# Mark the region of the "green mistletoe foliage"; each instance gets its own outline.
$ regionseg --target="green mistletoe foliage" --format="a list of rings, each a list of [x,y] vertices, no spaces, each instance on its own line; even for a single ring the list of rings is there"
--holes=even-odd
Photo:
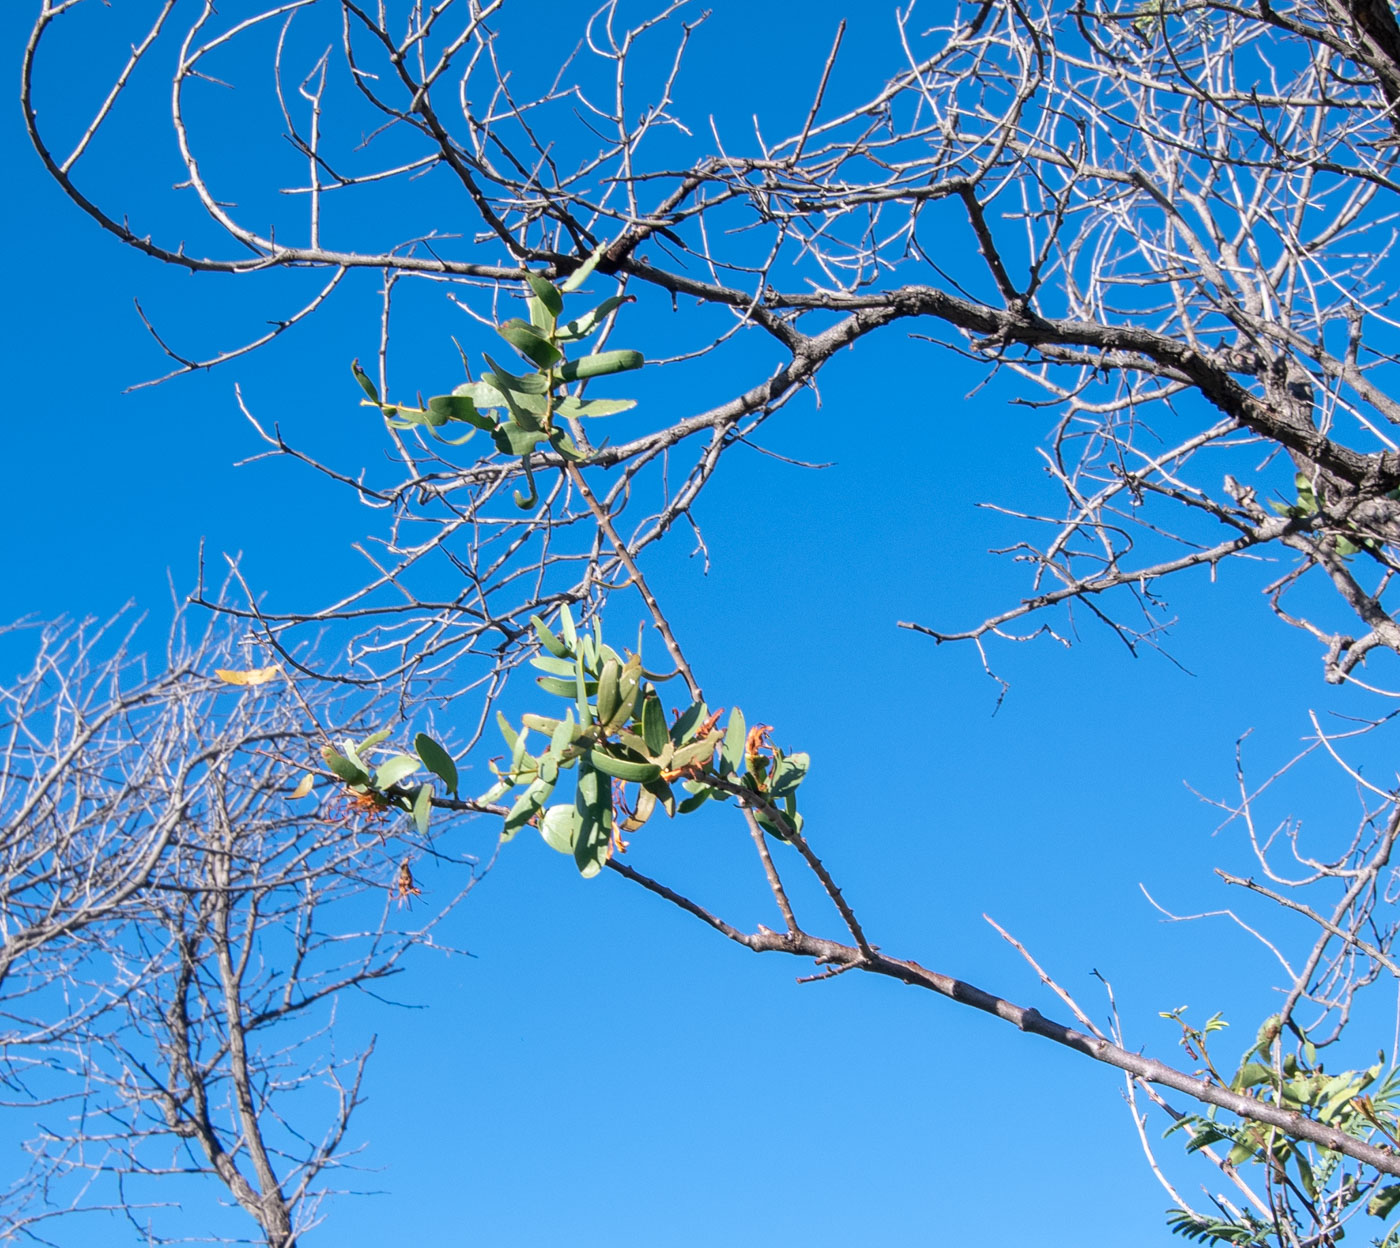
[[[491,763],[498,781],[480,800],[493,803],[515,788],[523,788],[506,815],[503,836],[509,840],[526,824],[537,826],[547,845],[572,857],[584,878],[595,876],[613,854],[626,848],[620,834],[640,829],[661,809],[668,817],[689,814],[710,800],[725,802],[735,795],[750,808],[761,828],[784,840],[802,829],[796,794],[810,766],[807,754],[787,754],[769,742],[766,724],[747,729],[741,710],[731,710],[725,727],[719,727],[722,710],[711,712],[702,701],[667,715],[654,683],[671,678],[646,671],[638,655],[618,653],[603,641],[601,623],[595,618],[592,631],[580,631],[566,606],[560,611],[558,634],[536,616],[532,621],[543,652],[531,662],[542,672],[537,686],[568,703],[557,716],[525,713],[519,730],[497,715],[511,757],[506,765]],[[573,801],[548,804],[565,771],[575,773]],[[538,732],[543,748],[537,753],[530,750],[530,734]]]
[[[612,415],[636,406],[633,400],[587,399],[568,392],[570,386],[644,366],[644,357],[636,350],[608,350],[567,359],[567,350],[591,336],[631,296],[615,295],[572,319],[565,318],[564,296],[573,292],[591,275],[603,251],[598,249],[559,286],[537,273],[527,273],[529,321],[514,317],[497,326],[497,332],[534,370],[516,375],[483,353],[488,370],[480,380],[464,382],[447,395],[434,396],[417,407],[382,402],[377,387],[354,360],[351,371],[367,396],[361,406],[378,407],[390,426],[397,429],[420,427],[448,445],[462,445],[480,429],[488,433],[500,453],[519,456],[529,487],[528,495],[515,492],[516,505],[528,510],[538,502],[530,455],[545,445],[572,462],[583,463],[587,458],[571,437],[564,421]],[[455,439],[440,432],[452,423],[472,426]]]

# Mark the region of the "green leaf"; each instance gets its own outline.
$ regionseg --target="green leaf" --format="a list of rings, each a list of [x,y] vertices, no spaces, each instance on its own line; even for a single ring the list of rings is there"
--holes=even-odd
[[[391,736],[391,729],[383,729],[370,734],[356,745],[353,748],[352,758],[359,762],[359,756],[371,749],[381,744]]]
[[[512,346],[540,369],[549,369],[563,358],[562,353],[533,327],[522,320],[512,319],[497,327],[497,332]]]
[[[530,665],[551,675],[565,677],[572,677],[575,670],[575,664],[571,658],[557,658],[547,655],[540,655],[530,660]]]
[[[484,413],[488,409],[500,409],[507,406],[505,398],[497,389],[485,381],[461,383],[452,390],[453,396],[464,396],[470,399],[477,410]]]
[[[781,759],[769,780],[768,789],[769,796],[774,799],[784,798],[794,793],[803,780],[810,764],[809,756],[805,753],[798,753]]]
[[[501,423],[492,432],[493,441],[501,453],[523,457],[529,455],[546,436],[542,431],[524,429],[512,419]]]
[[[561,659],[571,657],[570,649],[541,619],[538,615],[531,615],[530,621],[542,644],[551,655]]]
[[[378,767],[374,779],[374,787],[382,791],[387,790],[404,778],[419,770],[421,765],[419,758],[409,754],[400,754],[392,757]]]
[[[563,457],[577,463],[583,463],[588,457],[577,445],[563,428],[556,427],[549,436],[550,445]]]
[[[539,828],[544,842],[558,852],[573,855],[584,818],[574,805],[559,804],[548,807],[540,821]]]
[[[414,747],[423,763],[431,772],[442,780],[448,792],[453,796],[457,796],[459,780],[457,767],[451,755],[436,741],[423,733],[418,733],[414,741]],[[503,729],[509,734],[507,738],[509,745],[514,746],[514,734],[498,713]]]
[[[654,781],[660,778],[662,771],[661,767],[655,763],[622,758],[598,748],[592,748],[588,755],[591,765],[605,775],[630,783],[645,783]]]
[[[554,784],[537,777],[526,789],[515,802],[505,820],[504,835],[507,840],[531,819],[543,806],[553,789]]]
[[[558,336],[561,341],[579,341],[591,335],[606,319],[612,312],[625,303],[635,302],[635,296],[615,295],[606,299],[596,307],[565,324]]]
[[[420,836],[425,836],[428,830],[431,814],[432,786],[427,783],[419,785],[413,798],[412,815],[416,830]]]
[[[592,717],[589,702],[589,694],[597,690],[596,682],[592,682],[591,688],[586,676],[584,655],[576,650],[575,657],[576,666],[575,685],[575,695],[580,725],[591,725]]]
[[[576,700],[578,691],[577,682],[577,677],[566,680],[549,676],[536,677],[536,684],[546,692],[561,697]],[[586,682],[585,687],[587,692],[592,693],[596,688],[596,684],[592,682]]]
[[[578,637],[577,630],[570,609],[567,604],[560,608],[559,621],[562,637],[571,655],[576,650],[578,645]]]
[[[571,711],[566,717],[557,724],[552,731],[549,752],[556,756],[562,755],[565,750],[572,744],[578,730],[578,726],[574,724]]]
[[[598,683],[596,704],[598,721],[605,726],[614,718],[621,704],[620,682],[621,667],[615,660],[608,660],[603,664]]]
[[[354,359],[352,363],[352,374],[372,403],[380,404],[380,397],[376,385],[360,367],[358,359]]]
[[[676,748],[671,763],[671,769],[679,769],[697,765],[708,766],[720,738],[720,734],[712,732]]]
[[[685,710],[670,729],[670,737],[673,743],[680,745],[694,735],[697,728],[708,716],[708,710],[704,702],[696,702]]]
[[[541,716],[531,712],[525,712],[522,717],[523,724],[527,727],[552,735],[562,721],[561,719]]]
[[[654,812],[657,804],[657,798],[651,790],[644,786],[638,790],[637,802],[633,811],[620,825],[620,831],[629,832],[637,830],[646,824]]]
[[[715,790],[708,787],[702,787],[696,793],[680,802],[676,812],[681,815],[689,814],[696,810],[715,794]]]
[[[648,691],[643,702],[642,725],[642,734],[646,744],[648,754],[653,758],[658,757],[668,741],[664,710],[659,698],[654,692]]]
[[[644,355],[634,350],[613,350],[594,354],[565,362],[556,374],[565,384],[642,368],[645,363]]]
[[[498,710],[496,716],[498,725],[508,748],[514,750],[518,735],[500,710]],[[423,752],[419,746],[419,752],[421,757]]]
[[[720,751],[718,766],[718,773],[723,777],[729,777],[738,772],[743,762],[746,733],[745,719],[740,709],[735,707],[731,712]]]
[[[581,819],[580,831],[574,846],[574,858],[581,875],[587,878],[597,875],[606,862],[610,852],[612,806],[611,801],[611,785],[589,766],[581,763],[575,804]]]
[[[666,812],[669,817],[674,817],[677,812],[677,805],[675,796],[669,784],[663,779],[658,779],[654,781],[644,783],[645,790],[652,794]]]
[[[557,415],[564,418],[580,418],[603,417],[629,410],[636,407],[636,400],[612,400],[606,399],[582,400],[567,395],[559,400],[555,408]]]
[[[634,660],[623,668],[619,684],[619,692],[620,698],[617,711],[603,723],[605,732],[612,734],[623,728],[633,717],[642,689],[639,664]]]
[[[331,771],[340,779],[351,784],[369,784],[369,773],[357,763],[344,756],[330,746],[324,746],[321,752],[324,760]]]
[[[535,405],[530,410],[542,413],[546,408],[550,381],[540,373],[516,375],[502,368],[489,354],[482,353],[492,371],[483,379],[503,396],[508,405],[513,401],[518,403],[528,400]]]
[[[591,274],[606,250],[607,243],[599,243],[592,252],[559,287],[562,293],[567,294],[579,289]]]
[[[561,314],[563,307],[563,299],[560,290],[543,275],[531,271],[526,273],[526,279],[536,297],[553,319]]]
[[[448,395],[434,396],[428,400],[428,412],[438,418],[438,423],[453,421],[467,422],[480,429],[490,431],[494,429],[496,422],[494,418],[478,410],[471,396],[455,393]]]

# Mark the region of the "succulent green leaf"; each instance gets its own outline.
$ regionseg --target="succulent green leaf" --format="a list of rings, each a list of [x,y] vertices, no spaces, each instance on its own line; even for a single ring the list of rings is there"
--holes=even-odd
[[[419,757],[428,770],[441,779],[451,796],[457,796],[459,781],[458,771],[454,760],[444,747],[435,740],[423,733],[418,733],[414,741],[414,747]],[[497,712],[509,744],[514,745],[514,733]]]
[[[432,786],[426,782],[418,786],[413,798],[412,811],[412,816],[416,830],[420,836],[426,836],[431,818],[431,810]]]
[[[634,831],[645,825],[653,814],[657,804],[657,799],[654,793],[646,787],[642,787],[638,792],[637,802],[632,814],[619,825],[621,831],[626,832]]]
[[[643,354],[634,350],[613,350],[598,353],[565,362],[556,374],[565,384],[637,369],[644,367],[645,361]]]
[[[615,295],[606,299],[596,307],[565,324],[558,334],[560,341],[579,341],[591,335],[607,318],[614,311],[625,303],[635,302],[635,296]]]
[[[574,272],[558,287],[564,295],[579,289],[592,273],[606,250],[607,244],[601,242]]]
[[[804,779],[810,763],[809,755],[804,752],[781,758],[769,780],[768,789],[769,796],[775,800],[784,798],[795,792]]]
[[[492,437],[497,448],[504,454],[523,456],[530,454],[540,442],[546,440],[546,435],[538,429],[532,430],[523,428],[513,419],[503,422],[493,430]]]
[[[549,388],[548,379],[541,373],[516,375],[503,368],[488,354],[482,353],[492,371],[485,376],[484,381],[501,394],[508,404],[513,400],[518,403],[529,399],[535,404],[530,410],[542,413],[546,407]]]
[[[643,702],[642,725],[642,734],[646,744],[648,756],[657,758],[668,741],[664,710],[658,696],[654,692],[648,691]]]
[[[453,389],[452,394],[469,398],[478,412],[485,413],[490,409],[500,409],[507,406],[505,398],[497,389],[485,381],[461,383]]]
[[[614,714],[605,721],[603,725],[606,732],[612,734],[623,728],[632,719],[642,688],[639,672],[630,665],[623,670],[619,685],[619,704]]]
[[[354,359],[352,363],[352,374],[372,403],[380,404],[380,397],[376,385],[360,367],[358,359]]]
[[[368,784],[370,778],[368,773],[362,766],[341,754],[329,745],[322,748],[322,757],[331,771],[340,779],[350,784]]]
[[[593,721],[589,701],[589,693],[596,691],[596,682],[593,682],[591,687],[586,675],[584,655],[576,650],[575,696],[580,724],[587,725]]]
[[[530,660],[531,665],[548,674],[563,677],[572,677],[575,670],[575,665],[571,658],[558,658],[548,655],[540,655]]]
[[[740,709],[735,707],[731,712],[721,747],[717,768],[719,774],[724,777],[732,776],[739,771],[743,763],[746,738],[746,725],[744,717]]]
[[[567,658],[571,656],[571,651],[564,641],[545,624],[538,615],[531,615],[530,621],[542,644],[549,653],[557,658]]]
[[[672,769],[679,769],[699,765],[708,766],[716,746],[720,740],[720,734],[712,732],[676,748],[673,757],[671,765]]]
[[[392,757],[379,766],[374,776],[374,786],[381,791],[387,790],[409,775],[419,770],[421,765],[419,758],[409,754],[400,754]]]
[[[498,726],[508,747],[514,750],[517,738],[517,734],[502,712],[498,710],[496,714]],[[420,758],[422,753],[421,747],[419,747]]]
[[[550,281],[542,275],[534,272],[527,272],[526,279],[534,295],[553,319],[557,318],[563,310],[563,299],[560,290]]]
[[[538,329],[522,320],[514,318],[497,327],[497,333],[540,369],[549,369],[562,359],[562,353],[541,334]]]
[[[538,715],[527,711],[522,717],[523,724],[529,728],[552,735],[562,720]]]
[[[677,811],[677,805],[675,796],[669,784],[663,779],[643,783],[643,788],[655,797],[669,817],[674,817]]]
[[[555,786],[542,778],[537,777],[518,798],[505,819],[504,835],[509,838],[532,818],[543,806]]]
[[[428,401],[428,413],[438,418],[438,423],[453,421],[467,422],[480,429],[488,431],[494,429],[496,422],[494,418],[478,410],[471,396],[454,392],[453,394],[432,397]]]
[[[616,714],[621,704],[620,684],[621,666],[614,660],[608,660],[603,664],[598,683],[596,705],[598,721],[606,727]]]
[[[700,788],[697,792],[681,801],[676,809],[678,814],[686,815],[700,808],[716,791],[707,786]]]
[[[566,604],[560,608],[559,622],[561,634],[570,654],[576,650],[578,645],[578,634],[570,608]]]
[[[539,495],[533,475],[528,454],[521,458],[521,467],[526,477],[529,488],[528,495],[522,493],[518,490],[513,491],[513,500],[515,505],[522,510],[528,510],[532,508],[538,503]]]
[[[581,764],[576,797],[576,808],[581,817],[581,826],[574,848],[574,858],[581,875],[586,879],[597,875],[606,862],[610,852],[612,810],[611,785],[589,766]]]
[[[583,452],[563,428],[556,427],[549,435],[549,443],[562,457],[577,463],[582,463],[589,457]]]
[[[577,419],[602,417],[616,414],[636,407],[636,400],[619,400],[599,399],[581,400],[567,395],[557,403],[555,410],[560,417]]]
[[[370,734],[353,747],[355,753],[351,756],[357,758],[364,753],[386,741],[392,734],[391,729],[381,729]]]
[[[562,755],[565,750],[573,743],[578,727],[573,721],[571,712],[567,717],[556,725],[551,734],[551,743],[548,751],[555,756]]]
[[[708,716],[708,710],[704,702],[696,702],[685,710],[670,729],[671,740],[678,746],[692,737],[699,726]]]
[[[572,855],[583,823],[583,817],[574,805],[558,804],[548,807],[540,821],[539,829],[546,844],[560,853]]]
[[[542,676],[535,679],[541,689],[556,696],[572,699],[576,699],[578,691],[577,677],[566,680],[549,676]],[[585,690],[590,693],[596,689],[596,682],[585,682]]]
[[[588,757],[591,765],[605,775],[630,783],[644,783],[654,781],[660,778],[662,771],[661,767],[654,763],[620,758],[597,747],[590,749]]]

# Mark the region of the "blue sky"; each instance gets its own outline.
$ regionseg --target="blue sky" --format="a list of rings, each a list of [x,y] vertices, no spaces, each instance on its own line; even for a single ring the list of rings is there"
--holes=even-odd
[[[1045,494],[1035,449],[1049,435],[1049,417],[1012,406],[969,365],[896,335],[869,342],[822,374],[822,407],[799,398],[764,429],[765,446],[835,467],[809,472],[737,449],[696,510],[712,556],[708,577],[679,533],[650,567],[713,704],[738,705],[814,758],[806,795],[808,831],[882,947],[1062,1018],[1065,1012],[980,916],[995,917],[1102,1019],[1095,969],[1115,985],[1130,1045],[1175,1062],[1173,1029],[1156,1012],[1189,1003],[1194,1018],[1225,1010],[1239,1032],[1222,1043],[1232,1058],[1270,1008],[1271,966],[1223,921],[1165,925],[1138,888],[1185,914],[1229,904],[1210,868],[1248,868],[1239,838],[1187,789],[1229,794],[1235,740],[1247,730],[1261,772],[1282,762],[1308,728],[1305,711],[1350,705],[1322,682],[1315,646],[1271,619],[1256,589],[1265,577],[1232,569],[1172,585],[1174,665],[1153,653],[1134,660],[1110,634],[1089,624],[1071,651],[1043,641],[994,653],[1013,690],[1001,708],[973,653],[896,629],[897,619],[967,625],[1016,599],[1021,571],[989,554],[1015,527],[974,504]],[[310,1244],[665,1245],[977,1244],[978,1248],[1165,1245],[1164,1195],[1144,1166],[1116,1073],[928,995],[854,976],[798,987],[802,965],[748,954],[616,878],[586,882],[526,832],[453,920],[452,938],[475,956],[417,965],[398,993],[421,1010],[347,1009],[342,1024],[379,1033],[367,1105],[357,1123],[370,1196],[338,1200]],[[376,521],[313,475],[282,462],[233,467],[260,447],[234,401],[235,382],[258,415],[352,471],[383,459],[383,430],[357,406],[346,365],[376,342],[374,280],[366,273],[319,317],[255,356],[153,389],[123,390],[165,370],[132,305],[133,296],[195,352],[223,347],[295,301],[294,282],[221,281],[166,271],[103,236],[43,176],[12,106],[4,120],[12,292],[6,330],[7,464],[0,510],[6,562],[0,617],[107,615],[131,600],[150,613],[153,648],[175,592],[191,588],[200,541],[211,557],[241,552],[245,573],[273,604],[329,599],[360,573],[351,547]],[[679,107],[695,120],[800,115],[840,16],[851,21],[837,93],[867,85],[898,66],[893,16],[880,5],[714,3]],[[637,865],[766,923],[742,827],[714,821],[648,829],[634,840]],[[93,151],[86,184],[145,203],[157,224],[175,217],[179,198],[142,189],[171,183],[168,135],[156,121],[151,141]],[[894,450],[861,437],[875,371],[910,378],[911,438]],[[413,358],[439,368],[466,319],[424,300]],[[1319,820],[1352,817],[1325,776],[1295,804]],[[0,20],[16,68],[31,5],[8,5]],[[261,139],[227,130],[219,160],[245,162]],[[487,854],[497,828],[487,819],[459,830],[471,851]],[[0,662],[13,672],[27,649],[23,634],[0,638]],[[664,381],[648,382],[651,403],[677,403]],[[101,1228],[73,1228],[71,1243],[105,1242]],[[573,19],[576,6],[549,3],[548,21]],[[1189,1191],[1210,1174],[1174,1165]],[[1376,1021],[1374,1047],[1390,1046],[1390,1021]]]

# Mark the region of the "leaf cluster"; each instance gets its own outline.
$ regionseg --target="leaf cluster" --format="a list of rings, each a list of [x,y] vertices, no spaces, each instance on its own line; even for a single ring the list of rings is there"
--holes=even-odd
[[[417,733],[412,751],[396,753],[376,765],[369,761],[370,753],[390,737],[392,731],[384,729],[372,733],[359,742],[344,737],[339,749],[329,744],[322,747],[322,757],[330,771],[343,782],[347,791],[366,799],[378,810],[399,809],[411,815],[419,835],[426,835],[430,823],[434,787],[430,780],[411,785],[404,782],[424,768],[442,781],[448,793],[455,798],[460,780],[455,762],[446,748],[425,733]]]
[[[760,825],[783,840],[801,829],[796,793],[810,766],[807,754],[788,755],[768,743],[765,725],[748,730],[742,712],[734,707],[723,730],[717,725],[723,710],[711,713],[702,700],[667,716],[655,684],[671,678],[646,671],[639,655],[619,653],[603,641],[601,622],[595,617],[592,631],[580,631],[566,606],[559,613],[557,633],[537,616],[531,618],[542,652],[531,663],[543,673],[536,682],[542,690],[568,702],[561,715],[524,714],[518,731],[498,712],[498,722],[510,752],[508,764],[491,763],[497,782],[480,800],[493,803],[516,787],[524,786],[505,816],[503,838],[510,839],[527,823],[538,827],[545,842],[561,853],[571,854],[584,878],[595,876],[613,854],[627,848],[620,835],[643,827],[659,809],[670,818],[691,813],[710,800],[725,801],[736,795],[751,808]],[[548,805],[564,770],[576,772],[574,801]],[[548,744],[538,754],[530,750],[530,733],[538,732]]]
[[[528,495],[515,492],[516,505],[527,510],[539,501],[529,456],[544,444],[569,461],[580,463],[587,458],[561,421],[613,415],[636,406],[633,400],[585,400],[567,387],[644,366],[643,354],[628,349],[599,351],[573,359],[566,358],[566,348],[593,335],[630,296],[614,295],[573,319],[565,319],[564,296],[575,291],[591,275],[603,253],[600,246],[559,286],[535,272],[527,272],[529,321],[514,317],[496,326],[498,333],[534,370],[516,375],[483,352],[488,371],[480,379],[459,384],[450,394],[435,396],[415,408],[381,401],[378,388],[354,360],[351,371],[367,396],[361,405],[378,407],[391,427],[399,429],[422,427],[450,446],[462,445],[479,430],[489,433],[498,452],[519,457],[530,488]],[[472,426],[461,437],[447,438],[439,430],[454,422]]]

